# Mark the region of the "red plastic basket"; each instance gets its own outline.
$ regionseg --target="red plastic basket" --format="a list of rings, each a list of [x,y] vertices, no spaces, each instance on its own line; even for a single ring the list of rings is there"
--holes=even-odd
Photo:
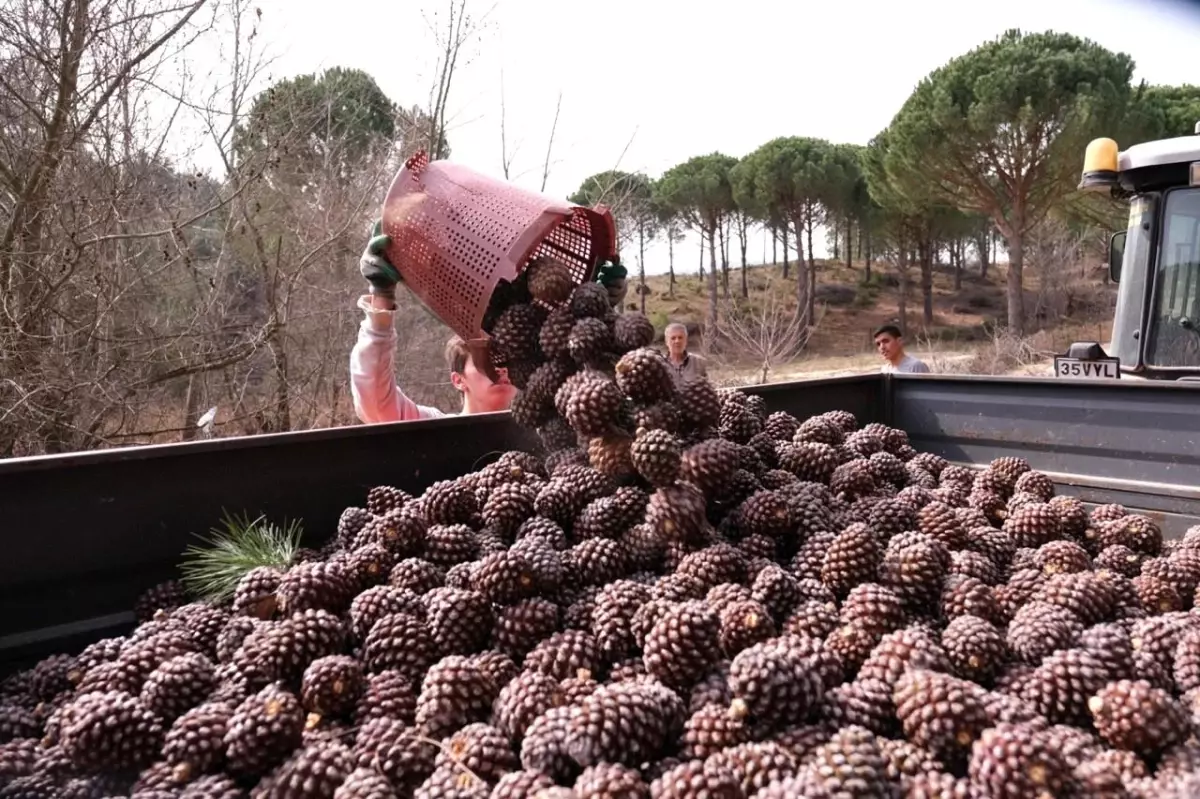
[[[605,207],[589,208],[577,206],[485,176],[465,166],[443,161],[430,162],[424,151],[411,157],[393,180],[385,200],[382,214],[383,232],[392,238],[387,254],[409,288],[437,316],[467,342],[488,340],[482,325],[493,293],[500,281],[514,281],[533,258],[546,255],[567,265],[576,284],[593,280],[599,263],[616,255],[616,229],[612,215]]]

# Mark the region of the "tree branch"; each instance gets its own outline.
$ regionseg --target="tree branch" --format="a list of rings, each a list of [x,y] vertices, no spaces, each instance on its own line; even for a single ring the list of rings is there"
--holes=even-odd
[[[560,90],[557,97],[556,106],[546,150],[540,189],[544,193],[550,172],[551,154],[561,107],[562,91]]]
[[[195,0],[180,19],[138,54],[123,65],[100,96],[84,119],[77,127],[77,135],[73,141],[89,129],[107,102],[137,66],[147,59],[182,29],[205,4],[208,0]]]

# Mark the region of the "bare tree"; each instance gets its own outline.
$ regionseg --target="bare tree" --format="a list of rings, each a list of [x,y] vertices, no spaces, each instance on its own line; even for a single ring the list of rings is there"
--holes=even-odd
[[[470,13],[468,0],[446,0],[444,13],[434,11],[425,15],[426,22],[436,44],[437,54],[434,79],[430,91],[428,110],[428,132],[426,142],[426,150],[432,159],[444,158],[447,146],[448,116],[450,93],[457,71],[470,56],[466,49],[474,42],[478,41],[495,4],[477,18]]]
[[[726,300],[722,334],[748,357],[752,357],[760,364],[759,383],[766,383],[771,371],[783,363],[794,359],[802,353],[818,328],[825,309],[820,306],[812,324],[806,324],[798,308],[784,302],[768,281],[759,302],[751,303]]]
[[[257,35],[261,16],[251,0],[211,0],[182,6],[141,0],[71,1],[55,9],[29,0],[0,9],[0,222],[9,240],[0,257],[0,457],[192,437],[204,409],[218,408],[206,430],[227,435],[352,422],[345,366],[361,279],[354,264],[385,181],[417,145],[412,128],[426,119],[423,112],[395,110],[394,137],[345,132],[346,95],[303,77],[268,88],[263,80],[270,61]],[[400,370],[419,402],[444,397],[447,388],[436,345],[446,332],[422,314],[413,314]],[[212,74],[196,74],[187,53],[199,41],[220,51]],[[196,160],[218,163],[217,174],[186,164]],[[256,135],[264,117],[271,122],[271,136]]]
[[[181,263],[184,255],[172,247],[160,248],[157,231],[192,223],[222,203],[197,184],[187,188],[174,178],[164,155],[165,130],[151,130],[145,114],[151,98],[171,100],[158,84],[211,23],[216,12],[201,14],[206,0],[187,3],[77,0],[53,5],[33,0],[14,0],[0,10],[0,368],[0,455],[64,450],[107,440],[106,433],[127,406],[124,388],[115,377],[146,365],[129,351],[151,311],[132,308],[151,280]],[[158,212],[172,199],[169,221]]]
[[[1056,323],[1086,310],[1096,310],[1087,307],[1097,302],[1099,293],[1097,283],[1089,278],[1088,260],[1084,257],[1092,230],[1073,230],[1057,220],[1049,219],[1029,232],[1025,241],[1025,264],[1032,269],[1037,278],[1037,291],[1032,316],[1038,324]]]
[[[224,162],[234,166],[225,179],[238,193],[224,236],[226,263],[254,300],[243,312],[255,333],[254,345],[238,352],[246,356],[221,365],[226,375],[226,398],[238,418],[248,419],[244,432],[276,432],[339,422],[338,403],[345,396],[344,347],[331,332],[335,325],[345,330],[346,302],[340,298],[346,275],[343,270],[329,270],[330,263],[352,264],[384,186],[414,142],[393,125],[390,139],[365,124],[370,106],[391,106],[368,75],[339,69],[325,73],[318,79],[281,82],[255,99],[249,114],[239,115],[231,140],[219,144]]]
[[[533,171],[531,167],[518,172],[514,172],[514,164],[520,145],[520,141],[513,145],[510,150],[506,106],[503,83],[503,70],[501,70],[500,127],[502,173],[505,180],[518,181]],[[543,159],[540,167],[541,171],[539,190],[544,192],[554,165],[559,162],[552,157],[562,103],[562,92],[558,91],[554,113],[552,118]]]

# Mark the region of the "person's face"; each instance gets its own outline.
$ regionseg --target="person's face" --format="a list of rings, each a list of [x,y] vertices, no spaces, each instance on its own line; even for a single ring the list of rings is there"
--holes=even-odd
[[[880,355],[886,360],[894,360],[899,354],[901,350],[901,343],[899,339],[888,333],[883,333],[875,338],[875,345]]]
[[[468,357],[463,373],[451,373],[452,382],[470,404],[471,409],[476,412],[494,412],[508,409],[516,392],[516,388],[508,381],[507,368],[497,368],[498,379],[495,383],[483,372],[478,369],[472,359]]]
[[[666,341],[669,352],[673,355],[677,357],[681,356],[685,351],[687,346],[687,334],[685,330],[673,329],[666,334]]]

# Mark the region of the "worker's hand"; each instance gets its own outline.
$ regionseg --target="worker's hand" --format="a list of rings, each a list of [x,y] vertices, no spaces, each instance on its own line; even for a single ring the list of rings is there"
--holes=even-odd
[[[616,307],[624,300],[627,290],[627,270],[620,262],[619,257],[615,257],[610,261],[602,264],[597,273],[596,281],[602,284],[608,292],[611,306]]]
[[[398,271],[387,258],[385,252],[390,243],[390,237],[382,233],[381,221],[377,220],[372,227],[369,240],[360,259],[360,271],[365,279],[369,282],[371,294],[387,298],[394,303],[396,285],[403,280]]]

